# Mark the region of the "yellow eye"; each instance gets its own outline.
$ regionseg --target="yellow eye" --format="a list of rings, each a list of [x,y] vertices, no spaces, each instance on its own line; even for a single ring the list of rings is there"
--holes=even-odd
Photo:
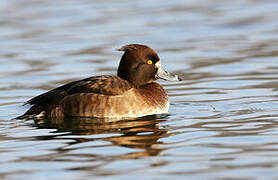
[[[152,60],[148,60],[147,63],[148,64],[152,64],[153,63]]]

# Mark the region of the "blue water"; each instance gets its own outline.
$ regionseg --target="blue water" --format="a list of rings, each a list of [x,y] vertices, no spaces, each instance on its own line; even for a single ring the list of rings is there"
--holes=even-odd
[[[199,1],[193,0],[156,1],[136,0],[75,1],[71,0],[50,1],[42,0],[1,0],[0,5],[0,155],[0,179],[81,179],[212,179],[278,179],[278,63],[278,20],[278,1],[238,0],[230,1],[208,0]],[[158,81],[167,89],[171,102],[169,116],[153,119],[145,119],[134,121],[121,121],[116,123],[91,121],[84,119],[69,120],[35,121],[18,120],[12,119],[27,110],[28,106],[21,105],[32,97],[70,81],[94,75],[115,74],[122,53],[114,49],[130,43],[146,44],[158,51],[163,65],[166,69],[180,75],[183,82],[172,82]]]

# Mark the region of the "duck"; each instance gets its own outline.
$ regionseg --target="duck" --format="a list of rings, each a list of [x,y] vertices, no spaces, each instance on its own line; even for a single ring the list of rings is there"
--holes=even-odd
[[[168,72],[162,68],[159,56],[156,51],[146,45],[138,44],[128,44],[117,50],[124,52],[121,58],[116,75],[108,75],[94,76],[79,80],[70,82],[54,89],[32,98],[25,103],[32,106],[22,115],[17,119],[44,118],[84,117],[121,119],[124,118],[135,118],[160,114],[167,114],[169,109],[169,98],[165,90],[156,80],[161,79],[169,81],[181,81],[181,77]]]

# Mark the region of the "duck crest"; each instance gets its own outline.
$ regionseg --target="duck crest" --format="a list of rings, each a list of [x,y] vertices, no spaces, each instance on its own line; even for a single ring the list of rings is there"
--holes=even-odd
[[[116,50],[121,51],[128,51],[138,49],[135,47],[139,45],[134,44],[130,44],[128,45],[123,46],[120,48]]]

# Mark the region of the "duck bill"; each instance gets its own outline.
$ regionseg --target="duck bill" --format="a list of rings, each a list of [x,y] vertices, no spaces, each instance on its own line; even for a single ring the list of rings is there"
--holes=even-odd
[[[180,79],[178,76],[168,72],[162,68],[160,62],[158,62],[155,64],[158,69],[156,76],[157,79],[162,79],[168,81],[181,81],[181,77]]]

